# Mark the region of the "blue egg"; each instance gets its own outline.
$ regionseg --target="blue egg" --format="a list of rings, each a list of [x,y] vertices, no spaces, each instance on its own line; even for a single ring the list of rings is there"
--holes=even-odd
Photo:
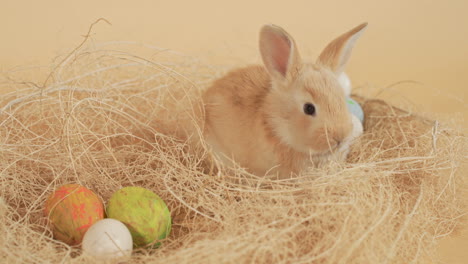
[[[364,113],[361,107],[358,102],[349,97],[345,99],[346,100],[349,111],[354,115],[363,123],[364,119]]]

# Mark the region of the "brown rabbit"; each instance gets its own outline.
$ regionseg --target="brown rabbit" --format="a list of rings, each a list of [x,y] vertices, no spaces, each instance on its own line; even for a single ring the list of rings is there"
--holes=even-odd
[[[297,173],[309,166],[320,164],[331,159],[345,160],[350,144],[359,132],[347,108],[344,92],[338,81],[338,76],[342,73],[351,53],[354,44],[368,24],[364,23],[345,33],[334,40],[323,50],[315,64],[303,63],[294,40],[284,29],[274,25],[266,25],[261,28],[259,45],[264,66],[254,66],[233,70],[225,76],[215,81],[213,85],[204,92],[203,99],[206,110],[206,123],[204,135],[215,154],[225,162],[235,161],[250,172],[260,176],[267,174],[279,174],[280,178],[290,177],[291,173]]]

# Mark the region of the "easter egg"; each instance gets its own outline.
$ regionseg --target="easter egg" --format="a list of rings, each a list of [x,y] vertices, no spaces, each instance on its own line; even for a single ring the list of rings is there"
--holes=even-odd
[[[156,241],[163,239],[170,234],[171,226],[171,218],[169,210],[163,200],[153,192],[147,189],[140,187],[126,187],[119,190],[112,195],[108,203],[106,210],[108,217],[116,219],[124,223],[128,228],[132,235],[134,245],[138,247],[150,245],[158,246],[160,244]]]
[[[70,245],[76,245],[81,243],[83,237],[89,227],[99,220],[103,219],[104,215],[104,210],[103,205],[98,196],[88,189],[78,184],[70,184],[60,187],[46,199],[44,214],[47,218],[55,238],[64,242]]]
[[[351,86],[351,82],[349,78],[345,72],[342,72],[338,77],[338,81],[341,86],[342,87],[345,94],[348,98],[350,96],[352,88]]]
[[[347,98],[346,99],[347,104],[349,112],[352,114],[357,117],[360,121],[362,124],[364,121],[364,113],[361,107],[358,102],[349,97]]]
[[[88,229],[83,238],[82,245],[83,253],[103,260],[131,256],[133,247],[132,237],[130,232],[126,226],[121,222],[115,219],[107,218],[98,221]]]

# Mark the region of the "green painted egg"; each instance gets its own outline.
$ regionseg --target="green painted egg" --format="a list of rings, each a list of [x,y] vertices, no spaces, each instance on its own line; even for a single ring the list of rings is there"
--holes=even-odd
[[[88,189],[78,184],[69,184],[60,187],[53,193],[49,196],[45,203],[44,214],[47,218],[55,239],[62,241],[70,245],[76,245],[81,243],[84,235],[90,226],[104,217],[104,208],[101,201],[97,195]]]
[[[157,246],[160,244],[158,241],[167,237],[171,230],[171,218],[169,210],[165,203],[160,197],[150,190],[140,187],[125,187],[114,193],[111,197],[106,208],[107,216],[118,220],[125,224],[131,232],[134,244],[137,247],[152,245]]]

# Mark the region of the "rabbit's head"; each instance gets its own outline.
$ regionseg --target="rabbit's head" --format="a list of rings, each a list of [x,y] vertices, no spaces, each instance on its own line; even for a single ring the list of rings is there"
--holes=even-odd
[[[260,34],[260,50],[263,61],[271,80],[271,90],[263,101],[262,111],[266,124],[270,131],[286,145],[297,151],[318,156],[327,155],[335,151],[348,148],[352,137],[353,125],[351,117],[346,104],[344,91],[340,85],[338,79],[349,59],[353,46],[366,27],[366,22],[343,34],[327,45],[320,55],[315,64],[303,62],[300,56],[294,40],[286,31],[276,25],[267,25],[262,28]]]

